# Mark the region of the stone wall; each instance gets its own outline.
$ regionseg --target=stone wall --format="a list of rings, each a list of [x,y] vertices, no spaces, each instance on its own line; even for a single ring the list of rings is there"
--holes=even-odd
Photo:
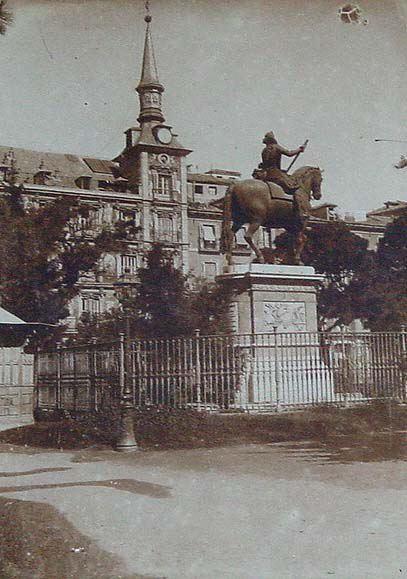
[[[13,417],[25,417],[32,416],[33,404],[33,356],[28,354],[24,354],[21,348],[17,347],[13,348],[0,348],[0,417],[4,416]]]

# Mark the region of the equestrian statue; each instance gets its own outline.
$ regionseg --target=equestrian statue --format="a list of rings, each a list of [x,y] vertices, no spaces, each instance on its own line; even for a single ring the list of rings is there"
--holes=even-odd
[[[288,170],[306,147],[307,141],[296,150],[287,150],[278,143],[272,131],[265,135],[263,142],[266,146],[262,152],[262,163],[252,172],[253,179],[237,181],[230,185],[223,199],[214,201],[210,204],[223,208],[223,217],[221,241],[221,250],[226,256],[228,265],[232,264],[232,253],[235,235],[243,225],[248,225],[244,238],[255,254],[259,263],[265,263],[264,256],[254,242],[253,237],[259,227],[283,229],[292,234],[292,264],[301,264],[301,255],[305,242],[305,228],[311,212],[311,198],[318,200],[321,196],[322,171],[317,167],[305,166],[298,169],[291,175],[281,169],[281,156],[295,157]]]

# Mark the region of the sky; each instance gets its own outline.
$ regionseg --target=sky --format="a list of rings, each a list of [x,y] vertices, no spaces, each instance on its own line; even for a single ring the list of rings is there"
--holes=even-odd
[[[309,138],[309,146],[296,165],[317,165],[324,169],[323,201],[335,203],[344,211],[366,211],[382,206],[386,200],[407,200],[407,171],[392,167],[407,150],[407,143],[373,141],[378,138],[407,141],[407,0],[367,0],[358,3],[367,24],[344,24],[337,15],[342,2],[334,0],[150,0],[153,39],[161,84],[165,86],[163,113],[183,145],[194,151],[187,159],[201,171],[218,168],[240,171],[247,178],[259,161],[264,133],[272,129],[282,144],[293,149]],[[124,147],[124,130],[137,124],[138,101],[135,89],[139,80],[144,38],[144,0],[8,0],[16,20],[5,36],[0,38],[0,75],[1,145],[108,158],[114,158]]]

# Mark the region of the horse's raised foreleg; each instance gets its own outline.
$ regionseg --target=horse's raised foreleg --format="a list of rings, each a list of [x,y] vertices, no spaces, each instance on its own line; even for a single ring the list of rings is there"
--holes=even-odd
[[[265,263],[265,260],[263,254],[255,244],[253,240],[253,236],[256,232],[259,229],[260,225],[259,223],[251,223],[248,227],[246,232],[244,236],[244,238],[248,244],[254,252],[260,263]]]

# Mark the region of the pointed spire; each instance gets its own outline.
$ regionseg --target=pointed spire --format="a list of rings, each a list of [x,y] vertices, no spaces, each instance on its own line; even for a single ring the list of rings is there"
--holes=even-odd
[[[164,118],[161,109],[161,95],[165,89],[159,81],[150,27],[152,19],[149,9],[149,3],[147,0],[146,5],[147,14],[144,19],[147,24],[145,38],[141,78],[136,90],[139,94],[140,98],[140,111],[139,122],[152,121],[163,122]]]
[[[158,79],[158,74],[154,51],[151,34],[150,25],[152,18],[149,12],[148,1],[146,4],[147,14],[144,19],[147,24],[145,38],[143,58],[142,71],[140,82],[138,88],[142,87],[145,85],[157,85],[162,87]]]

